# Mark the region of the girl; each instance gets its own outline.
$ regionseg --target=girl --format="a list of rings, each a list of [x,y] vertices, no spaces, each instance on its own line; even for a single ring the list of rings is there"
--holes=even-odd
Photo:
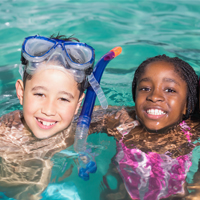
[[[135,104],[135,110],[131,109],[125,109],[121,114],[130,121],[126,123],[121,124],[115,120],[114,116],[107,118],[106,124],[113,124],[112,129],[108,129],[109,133],[118,139],[117,146],[117,154],[115,160],[115,164],[120,174],[124,181],[127,190],[130,196],[134,199],[160,199],[175,195],[181,196],[186,195],[188,190],[183,188],[185,181],[186,175],[191,165],[192,151],[197,144],[192,143],[200,136],[200,130],[199,119],[195,111],[197,111],[197,96],[198,78],[192,67],[187,63],[177,57],[171,58],[164,55],[160,55],[146,60],[138,67],[135,73],[132,85],[132,93]],[[107,193],[112,193],[109,188],[102,195],[107,200]],[[108,175],[116,173],[110,170]]]

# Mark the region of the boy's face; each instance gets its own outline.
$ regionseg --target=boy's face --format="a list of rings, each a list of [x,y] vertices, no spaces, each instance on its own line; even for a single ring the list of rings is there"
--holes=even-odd
[[[32,76],[31,80],[26,80],[25,90],[24,90],[22,81],[18,80],[16,84],[17,95],[20,100],[21,105],[23,105],[23,113],[25,121],[27,125],[30,130],[36,137],[40,139],[47,138],[67,128],[70,124],[74,116],[77,112],[82,100],[84,95],[79,99],[80,92],[77,83],[72,76],[72,75],[67,72],[66,73],[55,69],[47,69],[37,72]]]
[[[137,116],[140,121],[148,130],[153,131],[159,130],[170,126],[178,122],[186,112],[187,94],[187,85],[175,71],[173,65],[164,61],[157,61],[147,65],[143,73],[139,79],[137,83],[136,94],[136,99],[135,103],[136,111]]]

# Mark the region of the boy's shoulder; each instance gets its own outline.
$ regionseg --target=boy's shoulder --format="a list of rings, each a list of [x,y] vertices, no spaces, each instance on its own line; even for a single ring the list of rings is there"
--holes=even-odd
[[[27,158],[32,157],[48,158],[52,157],[55,153],[60,151],[64,149],[68,146],[72,145],[74,137],[71,133],[71,127],[65,131],[60,132],[48,138],[42,140],[35,137],[32,134],[24,123],[23,113],[20,109],[15,111],[11,112],[0,117],[0,157],[6,155],[8,158],[8,154],[13,159],[12,155],[21,159],[25,156]]]
[[[15,127],[16,128],[21,128],[19,127],[23,126],[22,121],[22,111],[20,110],[15,110],[15,111],[8,113],[0,117],[0,129],[2,133],[2,130],[1,129],[7,128],[7,130]]]
[[[18,110],[11,112],[0,117],[0,157],[3,157],[3,155],[6,155],[8,159],[8,155],[12,157],[12,153],[15,152],[20,152],[21,146],[17,141],[21,139],[22,139],[24,126],[23,126],[21,118],[22,116],[22,111]]]

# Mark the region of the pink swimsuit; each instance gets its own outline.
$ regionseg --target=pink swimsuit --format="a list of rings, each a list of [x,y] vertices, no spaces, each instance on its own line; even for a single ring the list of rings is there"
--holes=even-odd
[[[129,149],[121,141],[117,143],[117,151],[116,160],[118,164],[117,168],[124,181],[127,190],[129,194],[133,199],[148,200],[155,200],[168,197],[174,194],[179,194],[184,193],[183,187],[183,183],[185,182],[186,175],[189,169],[192,164],[191,159],[192,151],[189,155],[184,155],[174,159],[164,154],[160,154],[153,152],[145,153],[138,149]],[[186,125],[183,121],[181,125]],[[191,135],[187,134],[188,138]]]

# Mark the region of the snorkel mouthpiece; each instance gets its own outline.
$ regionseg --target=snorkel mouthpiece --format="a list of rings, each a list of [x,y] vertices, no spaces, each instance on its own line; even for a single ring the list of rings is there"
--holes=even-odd
[[[100,97],[98,97],[103,108],[107,108],[107,100],[105,103],[105,97],[101,98],[103,92],[98,92],[101,77],[105,68],[110,61],[121,53],[122,49],[121,47],[116,47],[110,51],[102,57],[101,58],[97,63],[94,68],[93,72],[89,77],[88,79],[93,83],[93,78],[98,83],[96,88],[91,83],[91,85],[87,90],[86,95],[80,115],[78,121],[75,136],[74,149],[78,154],[79,152],[79,177],[80,177],[84,180],[89,180],[89,173],[95,173],[97,169],[97,167],[93,157],[88,153],[86,151],[86,147],[88,132],[91,120],[91,118],[96,98],[96,96],[100,94]]]

